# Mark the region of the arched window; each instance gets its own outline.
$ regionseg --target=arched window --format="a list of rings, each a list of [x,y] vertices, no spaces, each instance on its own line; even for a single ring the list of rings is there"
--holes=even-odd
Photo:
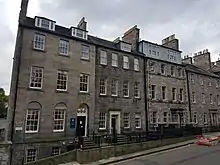
[[[33,102],[29,103],[27,107],[26,120],[25,132],[27,133],[38,132],[39,128],[39,126],[40,112],[42,108],[40,104],[41,103],[36,102]]]
[[[88,106],[87,105],[83,103],[82,105],[81,103],[77,111],[77,114],[87,114],[88,110]]]
[[[65,116],[67,108],[67,106],[63,103],[59,103],[55,106],[54,113],[54,126],[53,131],[56,132],[60,132],[64,131],[65,127]]]

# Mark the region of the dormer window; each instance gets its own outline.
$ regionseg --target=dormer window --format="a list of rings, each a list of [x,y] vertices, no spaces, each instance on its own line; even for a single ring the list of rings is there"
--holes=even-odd
[[[82,30],[77,28],[72,27],[72,36],[80,38],[87,40],[87,31]]]
[[[50,30],[55,31],[55,28],[56,22],[45,18],[37,17],[35,19],[35,26],[42,28],[44,28]]]
[[[131,44],[125,43],[126,42],[121,42],[120,44],[121,50],[128,52],[131,52]]]

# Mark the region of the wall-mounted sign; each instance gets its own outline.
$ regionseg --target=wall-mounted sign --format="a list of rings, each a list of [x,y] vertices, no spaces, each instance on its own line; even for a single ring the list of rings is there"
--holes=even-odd
[[[75,128],[76,123],[76,119],[75,118],[71,118],[70,121],[70,128],[73,129]]]

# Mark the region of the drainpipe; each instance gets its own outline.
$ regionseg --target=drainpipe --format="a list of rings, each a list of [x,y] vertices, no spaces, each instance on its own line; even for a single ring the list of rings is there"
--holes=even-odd
[[[189,83],[189,79],[188,74],[189,76],[187,69],[186,72],[186,76],[187,84],[187,88],[188,102],[189,111],[190,123],[192,122],[191,106],[191,102],[190,95]]]

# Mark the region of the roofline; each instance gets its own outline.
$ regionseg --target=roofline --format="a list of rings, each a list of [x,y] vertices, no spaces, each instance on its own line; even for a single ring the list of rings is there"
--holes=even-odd
[[[55,23],[57,22],[53,20],[45,17],[39,16],[35,16],[34,18],[28,17],[27,18],[35,19],[38,18],[44,19],[54,22]]]
[[[148,41],[144,40],[141,40],[139,43],[145,42],[148,43],[158,46],[168,49],[178,52],[182,53],[182,51],[171,48],[161,45],[159,45],[159,44]]]

